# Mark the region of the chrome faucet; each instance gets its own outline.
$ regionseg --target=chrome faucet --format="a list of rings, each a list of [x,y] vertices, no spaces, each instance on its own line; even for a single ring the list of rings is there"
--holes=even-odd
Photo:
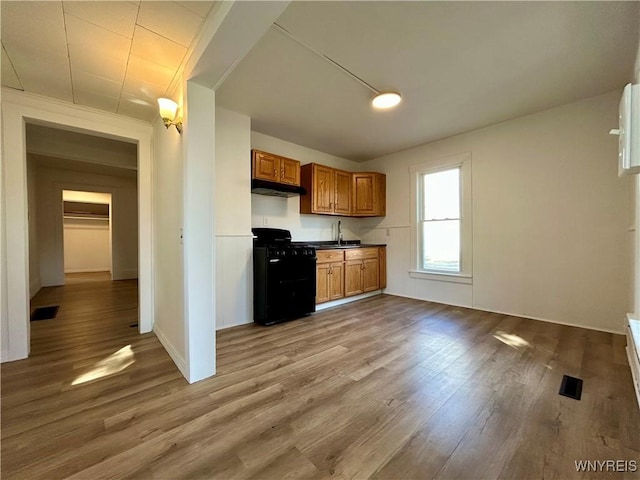
[[[342,239],[343,235],[341,229],[341,221],[338,221],[337,228],[337,241],[338,245],[341,245],[343,238]]]

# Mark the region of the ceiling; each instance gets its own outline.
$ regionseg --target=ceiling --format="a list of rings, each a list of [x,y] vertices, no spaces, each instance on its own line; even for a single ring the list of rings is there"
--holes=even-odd
[[[2,85],[152,122],[157,113],[156,99],[165,95],[181,66],[188,58],[206,17],[216,2],[204,1],[0,1],[2,54],[1,73]]]
[[[276,21],[295,38],[333,60],[379,90],[400,90],[404,101],[394,110],[376,111],[370,107],[371,90],[275,28],[270,28],[231,72],[216,93],[216,103],[251,117],[253,130],[351,160],[361,161],[624,87],[633,77],[633,66],[639,42],[640,2],[304,2],[292,2]],[[1,1],[2,85],[149,121],[157,117],[156,98],[165,95],[191,54],[204,21],[222,2],[202,1],[49,1]],[[259,20],[261,3],[241,2]],[[227,39],[219,48],[216,58],[230,50]]]
[[[135,144],[78,132],[54,128],[41,125],[26,124],[26,148],[30,159],[45,158],[57,158],[60,162],[59,168],[74,169],[78,163],[87,163],[86,168],[99,165],[106,168],[111,174],[123,175],[127,176],[131,174],[136,175],[137,165],[137,145]],[[63,166],[62,160],[66,160]],[[101,171],[107,171],[103,167]]]
[[[369,104],[373,92],[334,66],[276,29],[270,29],[216,91],[216,103],[251,117],[253,130],[355,161],[363,161],[389,153],[621,88],[633,78],[633,67],[639,41],[640,2],[293,2],[276,21],[297,39],[326,55],[379,90],[400,90],[404,101],[392,111],[374,111]]]

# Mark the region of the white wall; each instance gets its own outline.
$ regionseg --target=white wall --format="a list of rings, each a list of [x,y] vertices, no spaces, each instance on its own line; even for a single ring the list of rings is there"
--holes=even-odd
[[[30,299],[41,289],[41,281],[38,256],[38,237],[37,226],[38,222],[37,207],[37,186],[36,167],[29,161],[27,167],[28,208],[29,247],[29,281]]]
[[[633,269],[632,275],[633,279],[632,284],[632,312],[637,319],[640,315],[640,233],[639,229],[640,223],[640,175],[634,175],[632,182],[632,211],[632,231]],[[640,83],[640,39],[635,63],[634,74],[634,83]]]
[[[8,285],[7,247],[6,198],[8,196],[6,192],[5,183],[7,177],[6,170],[6,165],[5,142],[0,141],[0,361],[5,361],[12,358],[10,335],[7,333],[10,325],[9,318]],[[24,338],[20,338],[26,333],[26,329],[22,328],[17,339],[15,335],[11,340],[24,344]],[[0,132],[5,135],[4,122],[4,115],[0,114]],[[22,353],[22,344],[17,350],[16,358]]]
[[[111,270],[110,232],[108,219],[76,218],[65,218],[63,222],[64,260],[64,273],[103,272]]]
[[[215,184],[216,264],[216,330],[253,322],[253,285],[250,178],[251,174],[250,154],[251,146],[250,118],[217,106],[216,111],[216,180]]]
[[[153,125],[154,130],[153,139],[154,166],[153,173],[153,239],[155,315],[154,331],[181,371],[186,377],[185,342],[184,291],[184,266],[182,241],[180,237],[183,225],[183,170],[182,137],[173,127],[168,131],[158,117]]]
[[[192,383],[216,374],[216,291],[215,266],[216,260],[215,235],[215,91],[187,80],[184,108],[187,113],[187,121],[185,125],[183,147],[184,169],[184,273],[186,332],[186,352],[188,371],[187,380]]]
[[[63,190],[78,190],[110,193],[112,197],[112,263],[113,267],[112,276],[114,280],[138,277],[138,230],[137,187],[136,178],[119,177],[60,169],[37,167],[37,193],[39,268],[42,286],[64,285],[64,255],[62,202]]]
[[[216,321],[215,258],[216,252],[214,223],[215,175],[215,96],[213,91],[188,81],[181,84],[174,96],[182,107],[184,122],[182,136],[172,127],[167,130],[158,118],[154,123],[154,193],[154,240],[156,317],[154,331],[163,345],[187,380],[192,383],[215,374],[215,356],[216,348],[215,329]]]
[[[396,294],[621,333],[625,314],[629,307],[629,273],[631,258],[628,239],[630,179],[617,176],[617,140],[607,132],[616,125],[620,91],[603,95],[389,155],[367,162],[365,168],[387,173],[387,216],[380,221],[365,221],[363,240],[388,242],[388,292]],[[473,282],[472,286],[410,278],[409,166],[465,152],[472,153],[473,227]]]
[[[291,231],[294,241],[323,241],[336,239],[336,227],[338,220],[342,222],[343,236],[345,240],[359,239],[360,220],[346,217],[319,215],[305,215],[299,213],[300,196],[285,198],[251,194],[252,227],[284,228]],[[348,171],[362,171],[362,165],[351,161],[256,132],[251,132],[251,148],[257,149],[295,159],[300,161],[302,165],[309,163],[316,163]]]

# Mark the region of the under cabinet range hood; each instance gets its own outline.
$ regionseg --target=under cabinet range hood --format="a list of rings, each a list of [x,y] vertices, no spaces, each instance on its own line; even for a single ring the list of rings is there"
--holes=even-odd
[[[305,195],[307,192],[304,187],[269,181],[258,179],[252,179],[251,184],[251,191],[252,193],[270,196],[285,197],[290,197],[298,195]]]

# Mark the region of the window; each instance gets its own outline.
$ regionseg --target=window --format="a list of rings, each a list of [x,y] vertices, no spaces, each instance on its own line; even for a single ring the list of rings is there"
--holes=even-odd
[[[460,202],[460,167],[453,168],[433,173],[425,173],[420,175],[421,200],[420,257],[420,265],[423,270],[454,272],[460,272],[460,237],[461,233]]]
[[[411,272],[411,277],[467,283],[471,282],[471,155],[464,154],[411,168],[412,177],[413,231],[412,251],[414,262]]]

